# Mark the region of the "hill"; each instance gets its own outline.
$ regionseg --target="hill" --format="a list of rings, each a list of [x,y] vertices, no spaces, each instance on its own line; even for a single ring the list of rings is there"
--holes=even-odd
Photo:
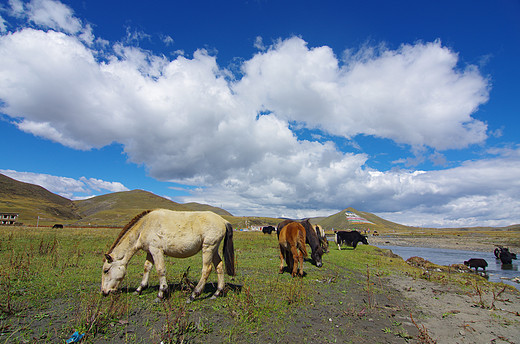
[[[181,204],[175,202],[143,190],[134,190],[132,191],[118,192],[95,197],[88,199],[74,202],[81,216],[81,220],[76,222],[75,225],[101,224],[109,226],[123,226],[136,215],[145,210],[152,209],[161,208],[179,211],[212,211],[220,215],[231,215],[230,213],[222,209],[202,204],[195,203]]]
[[[80,219],[81,217],[72,201],[68,199],[55,194],[38,185],[21,182],[0,174],[0,211],[5,212],[11,212],[19,214],[18,222],[25,223],[36,223],[39,216],[41,225],[45,223],[49,224],[61,221],[74,221]]]
[[[144,210],[162,208],[180,211],[212,211],[222,216],[233,217],[230,213],[222,209],[208,205],[194,203],[180,204],[143,190],[137,190],[113,193],[94,197],[85,200],[73,201],[53,193],[40,186],[22,182],[15,180],[0,173],[0,212],[19,213],[18,222],[29,225],[49,226],[58,223],[81,226],[87,225],[106,226],[123,226],[135,216]]]

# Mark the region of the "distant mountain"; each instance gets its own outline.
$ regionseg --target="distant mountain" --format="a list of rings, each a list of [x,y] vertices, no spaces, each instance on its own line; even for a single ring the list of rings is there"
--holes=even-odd
[[[195,203],[180,204],[143,190],[137,190],[107,194],[78,201],[73,201],[55,194],[40,186],[18,181],[0,174],[0,212],[19,213],[18,222],[26,224],[35,225],[38,221],[41,226],[62,223],[72,225],[123,226],[135,216],[144,210],[162,208],[180,211],[212,211],[220,215],[233,216],[229,212],[213,206]]]
[[[18,222],[25,223],[37,223],[39,217],[42,224],[46,222],[50,223],[60,221],[74,221],[80,219],[81,217],[76,208],[75,204],[70,200],[55,194],[38,185],[21,182],[0,174],[0,212],[10,212],[19,214]]]
[[[74,202],[83,218],[77,224],[100,224],[117,226],[124,225],[136,215],[145,210],[161,208],[179,211],[212,211],[220,215],[227,215],[232,216],[230,213],[222,209],[202,204],[195,203],[181,204],[175,202],[143,190],[133,190],[108,194]]]

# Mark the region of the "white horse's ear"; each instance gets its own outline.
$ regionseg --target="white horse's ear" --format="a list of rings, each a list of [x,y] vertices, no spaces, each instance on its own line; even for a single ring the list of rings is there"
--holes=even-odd
[[[105,254],[105,258],[108,263],[112,263],[113,262],[113,258],[108,254]]]

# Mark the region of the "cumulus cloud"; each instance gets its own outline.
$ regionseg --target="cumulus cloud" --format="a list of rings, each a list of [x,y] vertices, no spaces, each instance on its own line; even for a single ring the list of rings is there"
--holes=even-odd
[[[111,192],[116,192],[129,191],[129,189],[119,182],[111,182],[105,181],[100,179],[92,178],[81,177],[80,180],[82,182],[90,188],[100,193],[103,189],[104,190]]]
[[[7,30],[6,22],[2,17],[1,15],[0,18],[0,33],[6,32]]]
[[[69,199],[76,199],[77,195],[80,194],[87,195],[78,198],[83,198],[87,196],[92,196],[94,191],[99,192],[106,190],[103,192],[109,192],[128,191],[129,189],[119,182],[109,182],[98,179],[82,177],[80,179],[30,172],[23,172],[11,170],[0,169],[0,173],[16,180],[41,186],[49,191]]]
[[[216,57],[202,49],[195,51],[192,57],[176,56],[173,60],[129,45],[148,36],[129,29],[126,43],[113,44],[94,37],[90,26],[75,18],[70,8],[56,1],[32,0],[23,12],[31,22],[50,30],[24,28],[0,35],[0,87],[1,111],[12,118],[19,129],[75,149],[99,148],[114,142],[122,144],[130,161],[145,165],[153,178],[196,186],[191,197],[185,199],[220,205],[232,212],[292,216],[337,210],[350,205],[380,213],[414,209],[418,214],[422,211],[464,209],[464,204],[478,203],[481,197],[498,200],[512,179],[496,177],[497,166],[508,162],[505,157],[468,163],[456,168],[437,171],[376,171],[367,167],[368,154],[341,151],[331,139],[340,137],[350,139],[360,135],[387,139],[416,151],[428,148],[435,151],[429,159],[445,165],[443,150],[465,148],[487,139],[487,124],[471,116],[489,99],[489,82],[475,66],[461,66],[457,53],[442,45],[440,41],[405,44],[394,50],[383,47],[364,47],[355,52],[341,52],[341,60],[329,46],[309,47],[303,38],[295,37],[282,39],[267,48],[259,36],[255,42],[259,52],[242,63],[240,79],[218,64]],[[320,132],[306,140],[300,139],[292,130],[296,127]],[[97,181],[84,179],[81,187],[102,188]],[[108,183],[104,190],[121,190],[125,186]],[[19,2],[12,0],[12,13],[20,13]],[[105,42],[102,50],[96,50],[92,42]],[[468,178],[468,173],[475,173],[475,178]],[[480,178],[487,178],[488,187]]]
[[[57,1],[47,0],[32,0],[27,6],[27,15],[31,21],[38,25],[58,30],[62,30],[67,33],[74,34],[78,32],[83,28],[80,20],[73,16],[73,12],[69,7]]]
[[[384,49],[376,54],[367,47],[368,52],[361,51],[356,55],[347,57],[342,65],[328,46],[309,48],[304,40],[294,37],[279,42],[270,48],[268,52],[258,54],[243,64],[244,77],[236,87],[238,93],[256,107],[268,109],[286,120],[305,123],[307,127],[323,129],[331,134],[350,138],[360,134],[371,135],[414,146],[427,146],[439,149],[463,148],[486,139],[486,124],[471,117],[478,107],[488,100],[488,82],[473,65],[459,71],[457,54],[442,46],[440,41],[403,45],[397,50]]]

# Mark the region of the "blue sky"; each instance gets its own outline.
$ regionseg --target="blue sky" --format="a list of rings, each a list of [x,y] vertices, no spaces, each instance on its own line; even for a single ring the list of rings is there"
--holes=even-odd
[[[143,189],[181,203],[193,201],[219,206],[236,215],[303,217],[329,215],[350,206],[407,225],[443,227],[468,226],[504,226],[520,222],[520,172],[519,119],[520,3],[516,1],[351,1],[88,1],[12,0],[0,3],[0,125],[2,153],[0,172],[13,178],[39,185],[73,200],[119,191]]]

